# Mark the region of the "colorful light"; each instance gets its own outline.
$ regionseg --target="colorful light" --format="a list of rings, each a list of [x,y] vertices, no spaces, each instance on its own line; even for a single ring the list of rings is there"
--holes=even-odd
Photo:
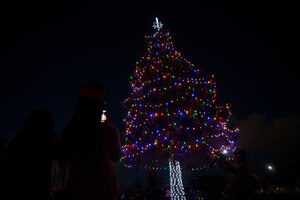
[[[158,160],[158,164],[167,159],[173,154],[175,158],[183,156],[187,160],[194,154],[193,160],[197,160],[198,169],[202,169],[209,163],[209,159],[216,157],[221,153],[225,154],[230,158],[236,146],[234,142],[238,136],[239,130],[231,121],[230,104],[221,104],[218,98],[215,77],[214,75],[206,75],[200,67],[193,64],[183,57],[182,53],[176,50],[169,32],[162,28],[162,24],[156,18],[155,27],[155,33],[145,37],[148,42],[148,47],[145,53],[135,65],[134,75],[130,77],[130,83],[131,91],[130,96],[122,103],[128,111],[124,119],[125,127],[124,141],[122,162],[127,166],[132,166],[145,165],[154,160]],[[201,150],[201,154],[197,153]]]

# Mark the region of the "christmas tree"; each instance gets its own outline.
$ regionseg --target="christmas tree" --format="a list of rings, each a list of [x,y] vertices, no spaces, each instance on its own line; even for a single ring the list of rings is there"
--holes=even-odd
[[[202,168],[206,166],[221,153],[226,154],[228,160],[232,158],[232,153],[236,147],[235,141],[239,130],[232,122],[232,116],[230,110],[230,104],[221,104],[218,98],[215,77],[214,75],[206,75],[199,66],[193,64],[183,57],[182,53],[176,50],[169,31],[162,28],[162,24],[156,19],[154,25],[155,31],[152,35],[146,36],[147,42],[147,49],[145,53],[136,64],[134,74],[130,78],[130,86],[132,90],[130,96],[125,100],[123,105],[128,112],[124,120],[126,128],[123,144],[123,156],[121,160],[126,166],[158,166],[172,157],[181,163],[189,163],[186,168],[190,169],[197,167]]]

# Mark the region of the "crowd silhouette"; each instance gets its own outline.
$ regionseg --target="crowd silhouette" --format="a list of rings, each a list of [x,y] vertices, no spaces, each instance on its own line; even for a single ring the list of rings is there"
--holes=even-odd
[[[53,118],[52,114],[49,110],[42,108],[34,109],[26,120],[22,128],[16,136],[9,142],[1,138],[1,175],[0,184],[1,194],[1,200],[15,200],[21,197],[25,199],[38,200],[60,199],[63,200],[97,200],[101,199],[116,200],[118,192],[117,182],[113,166],[113,161],[119,160],[122,154],[121,149],[120,138],[118,130],[112,123],[109,118],[101,122],[100,118],[105,104],[105,93],[101,84],[98,80],[92,79],[86,84],[79,88],[79,95],[74,113],[58,139],[58,134],[54,133],[53,126]],[[51,188],[51,169],[53,160],[59,160],[61,171],[61,186],[59,195],[54,197]]]
[[[154,172],[149,174],[149,188],[145,187],[139,180],[131,187],[124,189],[119,187],[113,164],[120,159],[122,155],[119,131],[108,118],[101,120],[101,116],[104,110],[106,101],[105,91],[101,84],[98,80],[93,79],[80,87],[76,106],[70,120],[60,135],[54,132],[53,116],[49,110],[42,108],[35,109],[29,115],[21,129],[10,142],[0,137],[0,200],[9,200],[23,199],[40,200],[102,200],[135,199],[139,200],[150,199],[171,199],[170,185],[166,184],[162,185],[157,184],[157,178]],[[257,175],[250,169],[247,163],[247,152],[241,149],[236,149],[234,162],[228,161],[221,155],[214,163],[234,176],[230,181],[209,178],[210,181],[215,180],[211,188],[206,180],[204,193],[197,190],[198,185],[194,186],[188,185],[186,189],[186,198],[191,200],[200,198],[215,199],[249,200],[254,199],[254,192],[259,184]],[[53,160],[58,161],[60,185],[54,192],[51,184],[53,173]]]

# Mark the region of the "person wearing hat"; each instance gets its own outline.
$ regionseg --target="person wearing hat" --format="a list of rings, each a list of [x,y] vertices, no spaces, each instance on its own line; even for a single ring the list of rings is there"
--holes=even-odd
[[[107,120],[101,123],[101,117],[104,108],[105,96],[104,90],[99,81],[95,80],[91,80],[85,85],[80,88],[79,95],[76,107],[70,121],[61,134],[61,157],[68,167],[68,178],[65,182],[64,193],[64,199],[69,200],[98,200],[100,199],[113,200],[117,199],[117,182],[113,167],[113,162],[119,160],[121,157],[121,149],[119,132],[117,128],[115,127]]]

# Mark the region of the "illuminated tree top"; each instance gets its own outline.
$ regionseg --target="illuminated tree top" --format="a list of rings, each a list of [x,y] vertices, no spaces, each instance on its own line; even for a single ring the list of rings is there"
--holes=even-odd
[[[153,24],[153,28],[158,30],[159,32],[160,30],[163,26],[163,24],[159,21],[157,17],[156,18],[156,19],[154,23]]]

